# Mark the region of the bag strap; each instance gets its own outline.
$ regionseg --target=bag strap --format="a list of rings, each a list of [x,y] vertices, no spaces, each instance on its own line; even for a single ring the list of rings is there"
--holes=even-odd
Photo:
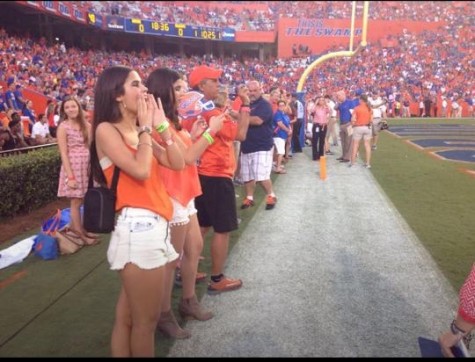
[[[115,169],[114,170],[111,187],[112,188],[110,188],[113,192],[115,196],[116,192],[120,170],[120,168],[115,165],[114,164]],[[93,181],[92,172],[90,172],[89,177],[88,184],[88,188],[93,188]],[[120,135],[124,142],[125,144],[125,140],[124,137],[120,131],[117,127],[113,126],[117,131]],[[97,155],[97,151],[94,146],[94,148]]]
[[[59,227],[61,216],[61,210],[59,209],[57,209],[57,211],[52,222],[51,223],[48,229],[43,231],[44,234],[50,235],[58,229]]]

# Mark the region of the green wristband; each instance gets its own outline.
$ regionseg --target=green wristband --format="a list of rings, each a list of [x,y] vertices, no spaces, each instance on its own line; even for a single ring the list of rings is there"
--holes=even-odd
[[[203,131],[202,137],[205,138],[210,145],[214,143],[214,139],[209,133],[207,129],[204,133]]]
[[[160,124],[160,125],[156,127],[156,131],[159,133],[162,133],[169,128],[169,123],[170,122],[166,121]]]

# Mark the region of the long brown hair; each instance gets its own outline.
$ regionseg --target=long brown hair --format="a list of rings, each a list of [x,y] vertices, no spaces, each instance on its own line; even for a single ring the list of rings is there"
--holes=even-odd
[[[177,100],[175,96],[175,92],[173,86],[176,81],[184,78],[177,72],[168,68],[158,68],[151,72],[146,80],[145,85],[150,93],[156,98],[160,98],[164,111],[167,118],[178,131],[182,129],[179,118],[177,106]]]
[[[106,181],[101,167],[99,161],[95,144],[95,133],[99,124],[104,122],[113,123],[119,123],[122,117],[117,98],[125,93],[124,85],[127,78],[133,69],[125,66],[116,65],[105,69],[99,76],[96,83],[94,95],[94,106],[92,128],[92,140],[90,146],[90,172],[92,173],[93,179],[102,185],[106,185]]]
[[[76,120],[72,120],[75,121],[79,124],[82,135],[84,140],[84,144],[88,146],[89,140],[89,136],[88,131],[86,125],[86,121],[84,116],[84,112],[81,105],[77,99],[78,98],[76,98],[72,96],[68,96],[61,102],[60,111],[59,109],[60,117],[60,123],[68,119],[66,114],[65,111],[65,106],[66,102],[73,101],[75,102],[78,107],[79,112]]]

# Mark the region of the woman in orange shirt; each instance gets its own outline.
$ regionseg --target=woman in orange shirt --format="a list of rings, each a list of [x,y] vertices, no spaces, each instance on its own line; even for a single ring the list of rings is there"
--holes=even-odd
[[[125,66],[113,66],[104,70],[98,78],[95,90],[92,140],[90,152],[92,174],[96,182],[110,187],[115,166],[120,168],[117,190],[116,210],[119,214],[111,237],[107,255],[111,270],[118,270],[122,284],[115,311],[115,319],[111,340],[111,352],[113,357],[153,357],[155,353],[155,332],[159,317],[164,288],[165,264],[179,257],[169,240],[169,221],[173,214],[173,206],[163,184],[158,163],[177,170],[183,169],[185,164],[182,153],[173,138],[159,99],[157,103],[144,86],[137,72]],[[151,136],[156,135],[157,143]]]
[[[361,93],[360,98],[360,103],[354,110],[352,114],[351,124],[353,128],[352,149],[349,167],[354,166],[360,142],[362,138],[364,139],[365,153],[366,158],[365,167],[370,169],[371,147],[370,143],[372,136],[372,110],[370,104],[369,105],[367,95]]]
[[[200,255],[203,247],[203,240],[200,230],[194,203],[194,199],[202,193],[197,170],[196,161],[204,151],[213,141],[213,137],[222,127],[224,119],[224,114],[211,118],[209,127],[205,132],[206,122],[196,121],[190,133],[182,127],[178,113],[178,99],[187,92],[187,85],[178,72],[167,68],[160,68],[153,71],[146,80],[146,85],[153,96],[162,100],[163,108],[168,120],[172,123],[170,129],[182,150],[187,165],[183,170],[175,171],[160,166],[161,174],[174,207],[173,217],[170,223],[172,245],[182,257],[180,269],[183,286],[181,299],[179,305],[179,311],[182,317],[204,321],[213,317],[212,312],[206,310],[199,304],[195,292],[195,283]],[[158,325],[158,329],[167,336],[174,338],[181,339],[190,337],[190,333],[179,326],[171,308],[171,300],[175,270],[177,265],[177,260],[167,264],[165,275],[165,291],[162,303],[162,311]]]

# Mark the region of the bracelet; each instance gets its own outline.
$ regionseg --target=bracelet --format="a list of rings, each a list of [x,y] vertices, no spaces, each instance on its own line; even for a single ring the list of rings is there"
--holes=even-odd
[[[204,133],[203,131],[202,137],[205,138],[210,145],[214,143],[214,139],[209,133],[207,129]]]
[[[140,145],[147,145],[151,147],[153,147],[152,143],[144,142],[139,142],[137,145],[138,148]]]
[[[216,137],[215,136],[217,132],[214,131],[209,128],[208,128],[204,131],[207,132],[208,132],[210,136],[211,135],[212,137]]]
[[[165,121],[155,128],[158,133],[162,133],[169,128],[169,124],[170,125],[168,121]]]
[[[461,329],[455,324],[455,320],[453,320],[450,326],[451,332],[455,335],[460,334],[465,335],[467,332]]]

